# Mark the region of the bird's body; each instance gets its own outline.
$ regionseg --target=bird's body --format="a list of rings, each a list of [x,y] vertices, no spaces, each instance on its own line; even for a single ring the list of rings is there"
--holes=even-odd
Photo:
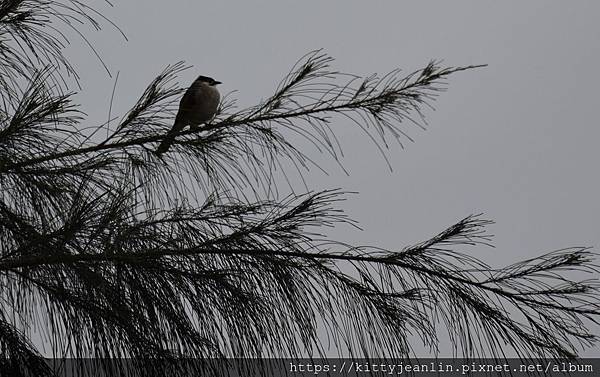
[[[196,129],[199,125],[211,120],[217,111],[220,100],[220,94],[216,87],[220,82],[205,76],[199,76],[185,92],[180,102],[178,112],[176,116],[174,124],[157,149],[155,154],[160,155],[167,151],[178,133],[182,131],[185,127],[189,125],[191,129]]]

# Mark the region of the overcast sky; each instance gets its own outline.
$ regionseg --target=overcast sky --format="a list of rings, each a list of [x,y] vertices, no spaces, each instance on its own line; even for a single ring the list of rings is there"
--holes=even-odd
[[[195,67],[183,73],[179,81],[186,86],[200,73],[223,81],[222,92],[237,90],[240,106],[251,105],[270,95],[281,78],[301,55],[318,47],[336,58],[334,68],[359,75],[383,74],[397,67],[409,71],[421,68],[431,59],[441,59],[448,65],[490,64],[487,68],[451,75],[448,88],[435,103],[436,111],[425,111],[428,124],[426,132],[408,124],[406,129],[416,142],[405,144],[405,149],[391,148],[388,154],[394,172],[390,172],[377,150],[343,121],[335,126],[344,141],[345,164],[350,176],[333,167],[328,177],[317,171],[306,176],[310,189],[337,188],[360,192],[344,204],[349,214],[359,221],[364,231],[341,228],[330,233],[335,237],[356,244],[370,244],[394,249],[425,239],[467,215],[482,212],[497,223],[490,228],[496,248],[476,248],[469,251],[496,267],[569,246],[600,246],[600,178],[598,172],[600,131],[597,124],[600,53],[600,2],[596,1],[329,1],[237,1],[201,2],[189,0],[157,1],[115,1],[115,9],[98,8],[125,30],[129,43],[108,27],[100,34],[92,34],[92,40],[113,73],[121,71],[113,112],[121,113],[131,106],[145,87],[166,65],[182,60]],[[81,71],[83,91],[79,98],[92,121],[105,121],[113,83],[90,53],[75,43],[69,51]],[[598,349],[583,353],[591,357]]]

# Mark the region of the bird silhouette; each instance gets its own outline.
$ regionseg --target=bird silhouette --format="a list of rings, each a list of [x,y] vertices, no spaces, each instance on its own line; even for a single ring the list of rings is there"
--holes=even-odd
[[[211,120],[217,112],[220,99],[220,94],[216,87],[220,82],[206,76],[199,76],[186,91],[180,101],[179,107],[173,127],[171,128],[158,147],[155,153],[159,156],[168,151],[175,138],[188,124],[192,130],[197,129],[199,125]]]

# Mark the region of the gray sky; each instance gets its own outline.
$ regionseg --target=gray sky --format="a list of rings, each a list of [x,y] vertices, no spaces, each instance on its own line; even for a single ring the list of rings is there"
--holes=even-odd
[[[448,89],[435,103],[436,111],[426,111],[427,132],[407,123],[406,129],[416,142],[405,144],[406,149],[392,148],[388,155],[394,169],[391,173],[378,152],[344,122],[335,125],[343,140],[349,178],[333,166],[328,177],[316,171],[306,176],[311,189],[334,187],[360,192],[344,204],[349,214],[359,221],[365,232],[340,227],[331,236],[353,243],[398,248],[425,239],[467,215],[481,212],[498,223],[490,227],[496,249],[474,248],[471,252],[496,267],[568,246],[600,246],[600,180],[598,173],[600,131],[597,124],[600,53],[600,1],[519,1],[284,1],[278,0],[201,2],[189,0],[157,1],[115,1],[116,8],[102,11],[123,28],[130,39],[127,43],[109,28],[91,38],[113,72],[121,71],[113,113],[122,113],[135,101],[150,80],[168,64],[183,60],[195,67],[183,73],[179,80],[184,86],[201,73],[223,81],[222,91],[238,90],[239,105],[251,105],[270,95],[279,81],[301,55],[320,47],[335,58],[334,68],[359,75],[383,74],[397,67],[410,71],[421,68],[431,59],[441,59],[450,66],[488,63],[490,67],[451,75]],[[93,121],[105,121],[113,82],[89,53],[75,44],[69,52],[81,69],[83,89],[80,100]],[[598,349],[585,352],[588,357],[598,353]]]

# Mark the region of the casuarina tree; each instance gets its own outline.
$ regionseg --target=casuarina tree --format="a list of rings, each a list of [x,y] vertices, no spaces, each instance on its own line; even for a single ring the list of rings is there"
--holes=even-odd
[[[72,98],[80,77],[63,52],[74,29],[86,42],[85,25],[97,28],[111,22],[90,6],[75,0],[0,0],[0,354],[3,368],[16,375],[52,376],[57,370],[45,357],[150,360],[175,360],[180,358],[317,357],[329,353],[326,343],[347,357],[411,357],[416,333],[424,345],[435,351],[441,329],[447,332],[458,354],[470,357],[501,357],[507,352],[523,357],[570,358],[597,340],[585,327],[599,319],[600,307],[593,254],[586,248],[563,249],[495,270],[466,252],[468,247],[491,245],[485,227],[492,222],[479,215],[467,216],[416,245],[399,245],[394,250],[352,245],[325,237],[323,228],[356,223],[342,211],[347,194],[339,189],[301,192],[289,190],[284,178],[319,166],[310,155],[321,152],[340,162],[342,147],[335,134],[343,127],[355,127],[384,153],[389,142],[408,140],[407,123],[421,124],[424,110],[445,87],[447,76],[482,66],[445,67],[434,61],[409,75],[397,70],[382,76],[359,77],[335,71],[332,58],[320,50],[305,54],[281,81],[271,96],[248,108],[238,108],[231,94],[223,98],[215,118],[199,127],[169,133],[184,89],[175,82],[186,66],[182,62],[169,65],[153,79],[136,101],[132,99],[130,110],[98,126],[91,125]],[[160,364],[128,361],[131,375],[160,375]],[[153,152],[166,137],[172,138],[169,150],[160,156]]]

